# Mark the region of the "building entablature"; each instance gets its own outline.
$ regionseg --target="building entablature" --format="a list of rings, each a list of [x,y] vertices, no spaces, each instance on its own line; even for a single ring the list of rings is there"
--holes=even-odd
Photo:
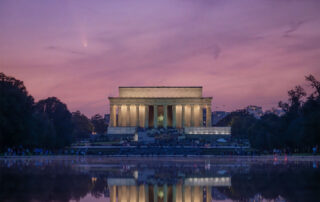
[[[125,105],[130,104],[137,105],[211,105],[212,97],[192,98],[142,98],[135,98],[113,97],[109,97],[110,105]]]
[[[145,97],[151,98],[170,97],[181,98],[186,97],[201,98],[202,96],[202,87],[200,86],[192,86],[194,87],[188,86],[145,86],[141,87],[135,86],[129,86],[125,87],[119,87],[119,97],[133,97],[147,98]]]

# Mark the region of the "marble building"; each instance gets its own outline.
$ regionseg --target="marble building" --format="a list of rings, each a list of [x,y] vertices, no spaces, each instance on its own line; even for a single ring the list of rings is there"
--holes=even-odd
[[[136,87],[131,86],[127,87],[119,87],[119,97],[109,97],[110,107],[110,118],[109,127],[131,127],[154,128],[162,127],[165,128],[170,127],[175,128],[198,127],[211,127],[211,107],[212,97],[203,97],[202,92],[202,87],[198,86],[172,87],[161,86],[151,87]]]

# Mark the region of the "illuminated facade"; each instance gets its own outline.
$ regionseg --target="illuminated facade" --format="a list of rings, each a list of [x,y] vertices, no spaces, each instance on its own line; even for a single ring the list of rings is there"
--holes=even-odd
[[[131,127],[154,128],[162,127],[166,128],[170,127],[175,128],[198,127],[211,127],[211,107],[212,97],[202,97],[202,87],[167,87],[160,86],[156,87],[119,87],[119,97],[109,97],[110,107],[110,118],[109,127]]]
[[[213,187],[231,187],[231,177],[205,177],[203,178],[196,177],[192,178],[187,178],[179,183],[175,184],[165,184],[161,185],[153,184],[137,184],[135,179],[129,178],[108,178],[108,186],[110,194],[110,202],[149,202],[153,201],[164,202],[172,201],[179,202],[204,202],[202,201],[211,202],[212,200],[212,195],[211,191]]]

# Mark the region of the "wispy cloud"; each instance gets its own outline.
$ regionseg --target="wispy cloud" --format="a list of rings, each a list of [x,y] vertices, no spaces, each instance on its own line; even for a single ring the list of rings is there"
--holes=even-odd
[[[286,37],[290,37],[291,34],[297,30],[304,24],[308,21],[305,20],[303,21],[293,22],[289,24],[289,28],[285,31],[283,36]]]
[[[80,51],[68,49],[69,48],[65,48],[57,46],[54,46],[50,45],[52,46],[47,46],[43,49],[50,51],[54,51],[58,52],[67,53],[79,55],[85,55],[85,53]]]

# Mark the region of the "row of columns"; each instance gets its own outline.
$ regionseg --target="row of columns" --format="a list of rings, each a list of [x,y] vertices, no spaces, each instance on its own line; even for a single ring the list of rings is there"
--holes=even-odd
[[[139,126],[147,128],[149,127],[149,105],[142,105],[144,108],[144,115],[143,126],[140,122],[140,105],[136,104],[135,107],[135,112],[134,116],[137,123],[132,123],[131,118],[130,105],[117,105],[110,105],[110,126],[114,127],[119,126]],[[199,112],[199,122],[200,122],[199,126],[203,126],[203,108],[206,108],[206,127],[211,127],[211,106],[209,105],[203,106],[205,105],[196,105],[200,107]],[[158,105],[153,105],[153,127],[156,128],[158,127]],[[186,123],[186,114],[185,110],[187,105],[181,105],[181,126],[182,128],[189,124]],[[177,111],[176,105],[172,105],[172,127],[176,128],[177,124],[177,114],[176,109]],[[191,106],[190,119],[190,126],[196,126],[195,113],[195,105],[188,105]],[[159,105],[164,107],[164,112],[163,127],[166,128],[168,127],[168,105]],[[123,106],[127,112],[123,113],[122,111]],[[117,108],[118,110],[118,122],[117,119]]]
[[[166,202],[170,201],[181,202],[204,202],[202,201],[210,202],[212,201],[211,190],[211,186],[196,186],[174,185],[171,187],[172,191],[171,195],[171,199],[168,192],[170,187],[166,184],[161,187],[162,191],[160,196],[159,194],[160,188],[158,185],[153,185],[151,190],[149,190],[149,185],[141,185],[137,186],[133,185],[129,186],[123,185],[118,186],[114,185],[109,186],[110,202],[148,202],[152,201],[157,202],[162,201]],[[152,194],[148,195],[150,191]],[[203,191],[206,190],[206,192]]]

